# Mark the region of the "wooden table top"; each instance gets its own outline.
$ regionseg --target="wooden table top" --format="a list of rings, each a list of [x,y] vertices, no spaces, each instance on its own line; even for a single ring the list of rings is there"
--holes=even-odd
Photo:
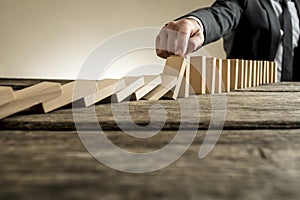
[[[300,118],[300,83],[278,83],[238,91],[226,94],[226,116],[223,130],[219,140],[212,152],[202,160],[197,157],[210,123],[211,115],[211,100],[216,96],[206,95],[196,96],[199,103],[199,112],[195,112],[195,106],[188,104],[193,98],[181,99],[187,105],[184,109],[192,116],[199,118],[198,134],[190,147],[179,159],[169,166],[154,172],[138,174],[119,172],[104,165],[91,156],[80,140],[75,127],[71,107],[66,107],[48,114],[43,114],[35,110],[28,111],[10,117],[0,121],[0,199],[87,199],[91,200],[102,199],[202,199],[300,199]],[[160,104],[165,108],[168,117],[163,128],[158,135],[147,139],[128,137],[118,126],[115,121],[110,104],[98,104],[95,108],[99,122],[110,140],[121,148],[135,152],[150,152],[161,148],[167,144],[174,138],[181,123],[185,124],[187,133],[192,126],[188,120],[181,119],[179,101],[163,100],[157,102],[149,101],[129,102],[130,117],[139,125],[146,126],[150,121],[148,112],[151,105]],[[1,79],[0,85],[9,85],[19,89],[37,83],[32,80],[13,80]],[[90,111],[78,107],[77,111],[81,112],[87,128],[93,123],[86,114]],[[125,112],[123,104],[114,105],[120,113]],[[158,117],[151,122],[159,124],[163,120]]]

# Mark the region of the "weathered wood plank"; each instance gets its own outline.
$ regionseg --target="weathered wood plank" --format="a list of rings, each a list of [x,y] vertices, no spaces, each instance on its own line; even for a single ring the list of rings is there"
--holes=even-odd
[[[31,200],[36,199],[87,199],[110,199],[114,200],[123,199],[200,199],[222,199],[226,200],[239,199],[298,199],[300,192],[298,188],[300,181],[300,139],[299,130],[281,130],[223,131],[219,141],[212,152],[204,159],[198,159],[197,155],[205,133],[200,130],[194,143],[182,157],[171,165],[159,171],[143,174],[131,174],[118,172],[105,166],[92,158],[82,145],[75,132],[60,132],[38,131],[33,132],[13,131],[0,131],[0,150],[1,154],[0,177],[1,181],[0,198]],[[160,136],[145,140],[129,139],[121,132],[107,132],[108,137],[115,143],[130,150],[143,151],[152,151],[165,145],[171,140],[176,132],[161,132]]]
[[[226,95],[226,112],[225,129],[282,128],[300,128],[300,92],[287,93],[257,92],[233,92]],[[95,106],[99,122],[105,130],[119,130],[115,122],[112,112],[112,107],[117,112],[123,124],[128,124],[128,128],[132,126],[131,118],[138,124],[144,126],[150,122],[149,114],[149,110],[152,105],[160,104],[166,110],[168,117],[164,127],[167,131],[177,129],[182,121],[186,129],[195,127],[193,123],[190,123],[190,118],[181,119],[181,114],[179,102],[172,100],[166,100],[164,101],[151,101],[129,102],[130,116],[128,116],[128,110],[127,103],[119,104],[106,104]],[[0,129],[37,130],[75,130],[72,109],[62,109],[52,113],[46,114],[20,115],[7,118],[0,122]],[[200,118],[199,129],[207,129],[211,118],[211,95],[198,95],[199,111],[198,113],[193,97],[183,99],[185,106],[185,112],[189,113],[191,118],[193,116]],[[91,119],[93,108],[81,108],[76,110],[82,114],[82,119],[87,128],[98,122]],[[160,124],[164,117],[159,115],[152,120],[153,124]],[[219,98],[214,95],[215,99]]]
[[[211,153],[204,159],[198,159],[197,155],[203,142],[206,131],[199,130],[194,142],[181,158],[169,166],[159,171],[143,174],[131,174],[118,172],[107,167],[97,161],[86,151],[75,131],[72,109],[68,108],[58,110],[49,114],[28,113],[10,117],[0,122],[0,199],[22,199],[26,200],[43,199],[109,199],[113,200],[122,199],[210,199],[222,199],[227,200],[243,199],[247,200],[254,199],[285,199],[298,200],[300,195],[299,187],[300,183],[300,105],[300,83],[280,83],[248,89],[226,94],[226,116],[225,127],[217,144]],[[194,116],[200,119],[199,129],[206,129],[210,121],[212,98],[220,99],[220,95],[201,95],[197,96],[200,111],[196,112],[193,97],[178,100],[129,102],[130,115],[137,124],[146,125],[150,122],[149,111],[151,106],[159,104],[165,108],[168,117],[164,127],[170,131],[162,131],[150,138],[144,139],[131,137],[120,131],[112,131],[118,128],[113,118],[111,104],[96,105],[97,116],[100,123],[107,130],[106,135],[113,143],[126,150],[134,152],[149,152],[160,149],[173,139],[181,121],[184,123],[188,133],[191,125],[188,119],[180,119],[180,101],[184,101],[184,108],[190,116]],[[130,120],[125,118],[128,114],[125,104],[113,104],[114,111],[118,111],[122,121],[130,127]],[[78,109],[82,114],[86,127],[94,124],[86,113],[91,113],[89,109]],[[164,118],[158,114],[153,121],[159,125]],[[149,135],[148,131],[138,133]],[[183,144],[178,141],[178,149]],[[74,130],[72,131],[54,131],[56,130]]]
[[[277,83],[269,84],[265,85],[261,85],[259,86],[248,88],[241,90],[236,90],[239,92],[300,92],[300,82],[279,82]]]

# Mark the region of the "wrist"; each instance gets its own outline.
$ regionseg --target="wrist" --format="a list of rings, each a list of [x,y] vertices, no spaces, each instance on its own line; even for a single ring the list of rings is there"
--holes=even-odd
[[[190,20],[199,31],[203,32],[204,28],[203,30],[203,25],[201,21],[201,20],[196,17],[192,16],[188,16],[184,18],[186,18],[186,19]]]

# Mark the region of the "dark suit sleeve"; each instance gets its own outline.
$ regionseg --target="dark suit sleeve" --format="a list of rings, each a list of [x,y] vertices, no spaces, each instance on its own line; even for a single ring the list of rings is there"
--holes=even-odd
[[[242,16],[243,11],[245,8],[248,0],[217,0],[211,7],[199,9],[192,12],[180,18],[183,18],[188,16],[192,16],[196,17],[201,20],[203,25],[204,29],[205,40],[204,45],[219,39],[236,28]]]

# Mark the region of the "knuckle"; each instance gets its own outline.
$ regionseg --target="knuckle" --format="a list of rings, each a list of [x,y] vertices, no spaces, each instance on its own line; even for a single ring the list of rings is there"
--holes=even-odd
[[[194,41],[190,41],[189,43],[190,49],[195,50],[197,48],[198,44]]]
[[[186,18],[184,18],[180,20],[182,24],[189,24],[190,22],[190,20]]]
[[[188,19],[183,19],[182,23],[180,25],[180,30],[179,28],[180,33],[186,34],[190,34],[191,30],[191,24]]]
[[[191,32],[189,27],[185,26],[182,26],[179,30],[178,29],[179,33],[186,35],[191,33],[189,32]]]
[[[176,26],[176,22],[174,21],[172,21],[168,23],[167,27],[170,28],[175,28]]]
[[[199,46],[202,46],[204,42],[204,36],[202,34],[199,38]]]

